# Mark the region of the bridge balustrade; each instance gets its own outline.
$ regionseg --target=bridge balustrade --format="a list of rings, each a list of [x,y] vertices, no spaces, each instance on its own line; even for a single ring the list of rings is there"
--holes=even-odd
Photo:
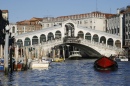
[[[80,42],[79,38],[75,37],[66,37],[63,39],[63,43],[80,43]]]
[[[114,46],[108,45],[101,43],[97,42],[84,39],[80,39],[82,44],[92,46],[98,46],[100,48],[113,50],[122,51],[122,49]]]

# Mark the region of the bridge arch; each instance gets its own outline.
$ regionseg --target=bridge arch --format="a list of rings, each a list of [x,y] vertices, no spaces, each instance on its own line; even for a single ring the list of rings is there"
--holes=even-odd
[[[100,39],[100,43],[102,43],[106,44],[106,38],[103,36],[101,36]]]
[[[96,34],[94,34],[93,37],[93,41],[98,42],[99,40],[99,36]]]
[[[78,37],[81,38],[85,39],[84,38],[84,34],[83,31],[79,31],[78,33]]]
[[[60,32],[59,30],[55,32],[55,39],[61,39],[62,33],[61,35],[61,30]]]
[[[63,34],[70,37],[74,37],[75,36],[74,32],[75,34],[75,28],[73,24],[71,23],[67,23],[66,22],[65,27],[64,31],[65,29],[65,34]]]
[[[52,32],[49,32],[47,38],[48,40],[46,41],[53,40],[54,40],[54,36]]]
[[[46,42],[46,35],[45,34],[41,34],[40,37],[40,43],[45,42]]]
[[[26,37],[24,41],[24,46],[28,46],[31,45],[31,41],[30,38]]]
[[[113,46],[113,42],[114,42],[112,38],[110,38],[107,40],[107,44]]]
[[[85,39],[92,41],[91,40],[91,35],[88,31],[85,35]]]
[[[115,42],[115,46],[121,48],[121,44],[120,40],[116,40]]]
[[[18,39],[17,41],[17,45],[20,47],[21,46],[23,46],[23,42],[22,39]]]
[[[32,41],[32,45],[37,44],[38,44],[38,37],[37,36],[33,36]]]

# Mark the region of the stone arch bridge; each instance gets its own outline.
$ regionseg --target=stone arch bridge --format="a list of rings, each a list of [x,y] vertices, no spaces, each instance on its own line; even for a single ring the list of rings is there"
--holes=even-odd
[[[99,31],[88,28],[81,27],[74,23],[73,21],[69,20],[64,22],[60,25],[59,25],[49,28],[42,29],[40,30],[27,33],[22,34],[15,36],[15,42],[20,46],[29,46],[34,47],[38,46],[42,47],[42,48],[46,53],[46,54],[51,51],[52,47],[59,46],[59,45],[63,46],[73,46],[83,51],[83,55],[96,56],[104,55],[108,56],[112,55],[110,54],[116,55],[123,52],[122,45],[122,38],[119,36],[111,34],[101,31]],[[66,40],[65,43],[63,39],[67,37],[68,38],[75,38],[79,40],[80,42]]]

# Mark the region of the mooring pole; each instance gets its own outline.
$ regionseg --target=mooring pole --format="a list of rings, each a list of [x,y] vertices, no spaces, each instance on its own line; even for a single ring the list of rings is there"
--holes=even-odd
[[[9,52],[10,58],[10,65],[11,71],[10,71],[12,74],[13,70],[13,64],[12,59],[12,55],[13,51],[12,53],[13,50],[11,45],[10,50],[10,54]]]
[[[5,45],[4,48],[5,46],[4,51],[4,70],[6,76],[8,73],[8,52],[9,40],[9,26],[7,24],[6,29],[5,41]]]

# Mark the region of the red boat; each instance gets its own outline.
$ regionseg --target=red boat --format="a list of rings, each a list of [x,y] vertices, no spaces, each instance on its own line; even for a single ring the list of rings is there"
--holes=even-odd
[[[118,69],[118,65],[117,62],[109,58],[104,56],[105,57],[102,57],[98,59],[94,62],[94,68],[97,70],[103,71],[106,70],[112,70],[113,71]]]

